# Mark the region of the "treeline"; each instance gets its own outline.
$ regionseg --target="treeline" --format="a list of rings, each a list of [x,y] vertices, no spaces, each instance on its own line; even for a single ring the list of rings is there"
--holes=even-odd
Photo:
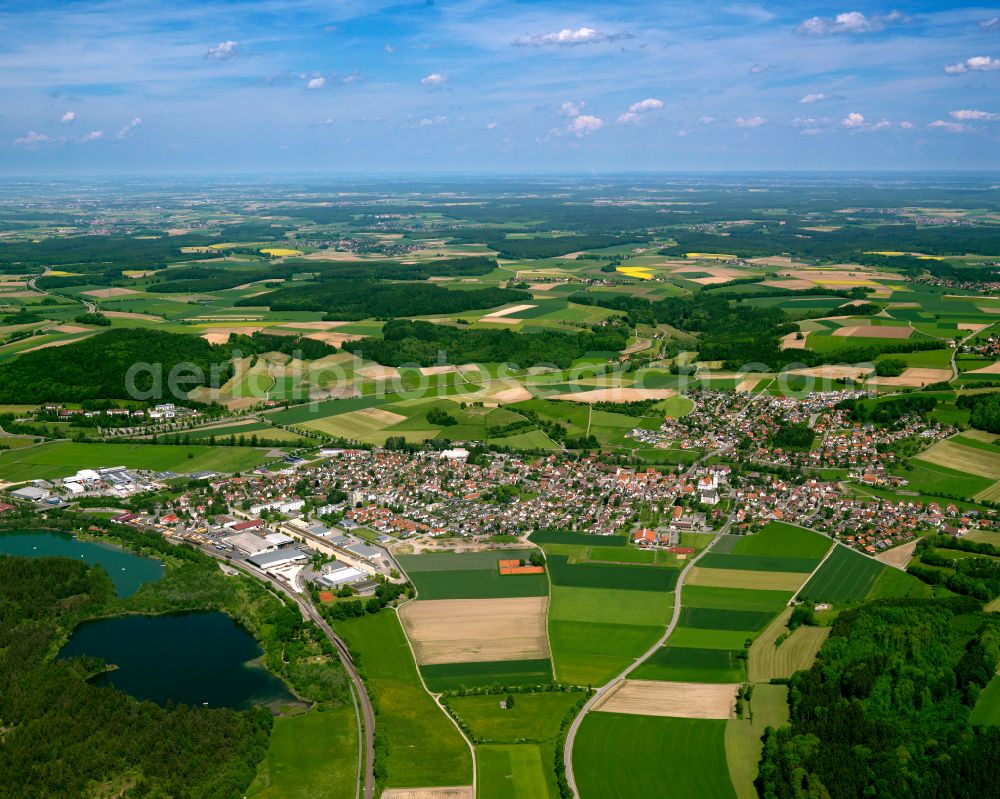
[[[0,717],[4,722],[3,744],[0,748],[0,796],[48,798],[92,795],[94,791],[127,789],[130,796],[209,797],[223,799],[242,795],[256,774],[256,765],[266,753],[272,719],[268,710],[259,707],[245,712],[182,706],[162,708],[150,702],[136,701],[121,691],[95,687],[85,680],[102,665],[95,658],[49,659],[48,654],[60,631],[112,602],[115,592],[110,580],[100,567],[60,558],[23,559],[0,556]]]
[[[249,335],[232,333],[225,347],[231,352],[246,355],[275,352],[297,357],[306,360],[315,360],[337,352],[336,347],[325,342],[299,335],[285,335],[256,331]]]
[[[173,401],[177,399],[168,395],[168,376],[175,366],[189,364],[201,370],[204,376],[202,384],[216,371],[219,386],[231,376],[232,370],[227,349],[210,344],[199,337],[144,328],[122,328],[109,330],[62,347],[54,347],[25,353],[13,361],[0,365],[0,403],[78,402],[86,400],[124,398],[130,396],[126,383],[129,371],[135,364],[150,364],[153,370],[141,369],[132,374],[132,382],[137,392],[153,392],[157,401]],[[200,384],[196,381],[182,385],[180,390],[187,391]],[[162,382],[162,391],[156,392],[157,382]]]
[[[988,544],[980,548],[970,541],[969,546],[953,545],[951,536],[936,536],[919,541],[915,552],[920,561],[907,566],[907,572],[930,585],[942,585],[954,593],[973,597],[982,602],[988,602],[1000,595],[1000,561],[994,557],[999,551]],[[938,547],[983,555],[978,557],[948,558],[937,552]]]
[[[487,247],[498,252],[501,257],[518,260],[538,259],[555,257],[583,250],[601,249],[624,244],[646,242],[650,240],[650,236],[639,233],[633,233],[625,235],[599,234],[577,234],[561,236],[548,236],[543,234],[533,238],[510,238],[506,235],[499,237],[492,235],[484,241]]]
[[[757,786],[762,799],[889,797],[947,797],[951,799],[981,799],[1000,795],[993,771],[1000,752],[1000,728],[970,726],[969,714],[980,693],[993,676],[1000,654],[1000,618],[979,612],[978,602],[959,598],[945,601],[923,600],[880,601],[840,613],[812,668],[792,676],[789,689],[790,726],[767,730]]]
[[[492,287],[464,290],[450,290],[434,284],[420,283],[386,283],[362,279],[358,280],[332,280],[279,289],[262,296],[242,299],[236,302],[237,306],[267,306],[274,311],[324,311],[328,320],[359,320],[373,317],[385,319],[403,314],[410,316],[458,313],[475,309],[490,308],[518,301],[530,301],[530,294],[515,290]]]
[[[382,339],[367,338],[342,343],[343,349],[389,366],[412,364],[431,366],[440,363],[439,354],[444,353],[446,363],[454,364],[473,363],[513,363],[523,368],[540,364],[552,364],[560,368],[568,368],[574,360],[591,351],[619,351],[627,345],[629,328],[623,324],[597,326],[588,331],[574,334],[561,332],[525,333],[508,330],[453,328],[428,322],[395,319],[387,322],[382,331]]]
[[[849,411],[852,420],[864,423],[891,424],[906,416],[925,416],[937,407],[938,399],[932,395],[914,393],[880,401],[851,398],[840,401],[835,408]]]
[[[183,253],[180,248],[193,247],[205,247],[220,239],[204,234],[186,234],[151,239],[122,236],[71,236],[63,238],[51,238],[27,242],[9,242],[0,244],[0,267],[6,268],[8,264],[37,267],[39,271],[47,266],[89,265],[93,268],[136,269],[152,269],[164,266],[169,262],[206,258],[206,253]]]
[[[972,427],[992,433],[1000,433],[1000,392],[989,392],[981,394],[963,394],[958,396],[956,400],[956,407],[970,410],[969,423]]]
[[[366,261],[350,262],[334,261],[326,262],[315,259],[303,260],[287,259],[284,265],[295,268],[299,272],[314,272],[321,268],[320,279],[426,280],[432,277],[468,277],[485,275],[497,268],[496,258],[485,256],[469,256],[459,258],[411,263],[404,263],[396,261],[384,261],[374,262]]]

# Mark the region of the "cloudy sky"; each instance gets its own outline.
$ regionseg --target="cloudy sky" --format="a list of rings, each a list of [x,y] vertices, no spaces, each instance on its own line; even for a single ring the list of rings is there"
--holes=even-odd
[[[335,171],[366,172],[428,171],[657,170],[999,169],[1000,165],[1000,7],[925,1],[900,5],[745,2],[434,0],[396,3],[364,0],[36,0],[0,4],[0,175],[41,174]]]

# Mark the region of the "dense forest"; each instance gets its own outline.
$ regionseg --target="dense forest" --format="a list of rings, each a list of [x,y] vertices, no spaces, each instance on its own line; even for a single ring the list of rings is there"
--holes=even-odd
[[[126,380],[130,368],[137,364],[150,364],[162,370],[163,384],[162,402],[176,399],[168,395],[167,377],[176,365],[189,364],[202,371],[203,380],[183,384],[182,388],[185,392],[208,380],[214,368],[221,385],[231,374],[228,349],[211,345],[200,337],[141,328],[119,328],[98,334],[62,347],[54,347],[25,353],[13,361],[0,365],[0,402],[16,404],[61,401],[79,402],[84,400],[127,397]],[[155,388],[156,376],[151,371],[142,369],[134,375],[134,386],[141,392],[150,392]],[[162,400],[158,394],[150,399]]]
[[[990,392],[981,394],[961,394],[956,401],[956,407],[970,410],[969,424],[974,428],[993,433],[1000,433],[1000,392]]]
[[[183,706],[162,708],[152,703],[136,701],[118,690],[94,687],[84,680],[99,664],[92,659],[50,660],[47,655],[59,631],[79,619],[98,612],[114,599],[114,587],[104,571],[80,562],[57,558],[25,559],[0,556],[0,717],[3,721],[3,744],[0,748],[0,797],[44,799],[93,795],[162,796],[223,799],[239,796],[254,777],[256,765],[266,751],[271,721],[270,712],[260,708],[244,712]]]
[[[599,326],[589,331],[576,334],[557,332],[525,333],[508,330],[454,328],[423,321],[391,320],[383,328],[383,339],[368,338],[343,343],[342,348],[382,364],[393,366],[408,364],[430,366],[440,364],[439,356],[443,354],[446,363],[454,364],[475,363],[513,363],[523,368],[539,364],[552,364],[561,368],[568,368],[574,360],[589,352],[619,351],[628,344],[628,328],[623,324]]]
[[[867,796],[885,798],[985,799],[1000,796],[1000,783],[993,772],[1000,753],[1000,729],[993,727],[972,728],[968,718],[981,690],[993,677],[1000,654],[1000,618],[980,612],[978,602],[960,598],[943,601],[927,600],[880,601],[840,613],[812,668],[792,676],[789,695],[791,726],[767,730],[758,786],[763,799],[855,799]]]
[[[517,301],[530,301],[531,296],[524,292],[494,287],[464,290],[450,290],[432,283],[389,283],[360,279],[356,280],[332,280],[279,289],[265,295],[239,300],[235,304],[239,306],[266,306],[275,311],[324,311],[328,320],[358,320],[368,318],[389,318],[399,314],[414,315],[447,314],[494,307]]]

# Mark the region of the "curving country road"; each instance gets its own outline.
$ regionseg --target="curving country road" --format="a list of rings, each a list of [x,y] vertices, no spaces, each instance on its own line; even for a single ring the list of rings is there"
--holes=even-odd
[[[664,645],[678,624],[681,611],[681,597],[684,579],[689,571],[697,562],[728,530],[734,519],[730,516],[706,547],[687,563],[680,575],[674,590],[674,602],[672,616],[663,635],[654,645],[619,674],[604,685],[598,688],[573,721],[568,730],[564,746],[563,757],[566,779],[574,797],[579,797],[572,761],[572,751],[575,738],[585,716],[604,695],[651,657]]]
[[[363,747],[359,748],[359,789],[359,795],[363,795],[363,799],[374,799],[374,734],[375,722],[373,706],[345,643],[311,604],[292,592],[283,584],[263,571],[245,562],[235,562],[210,549],[199,547],[200,551],[234,569],[243,571],[265,582],[295,602],[304,618],[315,623],[337,650],[352,684],[352,696],[356,705],[360,704],[361,713],[358,717],[359,729],[359,740],[363,738]]]

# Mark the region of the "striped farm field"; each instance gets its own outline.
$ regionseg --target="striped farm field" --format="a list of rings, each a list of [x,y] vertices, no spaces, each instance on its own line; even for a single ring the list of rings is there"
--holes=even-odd
[[[657,651],[643,664],[632,673],[631,677],[644,680],[683,681],[710,683],[733,683],[743,681],[745,677],[743,663],[738,657],[739,651],[714,648],[680,647],[668,644]]]
[[[653,799],[670,796],[703,799],[737,799],[726,763],[725,735],[727,720],[687,719],[608,713],[592,713],[585,716],[578,733],[572,754],[576,779],[581,799]]]
[[[755,640],[750,649],[747,671],[749,682],[765,683],[775,678],[788,678],[797,671],[810,668],[819,649],[830,633],[830,627],[819,627],[801,626],[779,645],[774,645],[778,638],[787,631],[787,624],[792,612],[790,607],[784,612]]]
[[[802,589],[800,595],[814,601],[838,603],[847,603],[859,601],[867,595],[884,569],[888,568],[879,562],[845,546],[839,546],[830,556]]]
[[[997,481],[987,488],[975,494],[972,498],[978,501],[983,501],[1000,502],[1000,481]]]
[[[917,460],[925,461],[930,463],[1000,481],[1000,453],[962,445],[951,440],[942,440],[921,454]]]
[[[499,684],[504,686],[525,685],[533,685],[551,682],[553,678],[551,660],[547,659],[488,661],[422,665],[420,671],[429,690],[436,693],[465,688],[475,688]]]

